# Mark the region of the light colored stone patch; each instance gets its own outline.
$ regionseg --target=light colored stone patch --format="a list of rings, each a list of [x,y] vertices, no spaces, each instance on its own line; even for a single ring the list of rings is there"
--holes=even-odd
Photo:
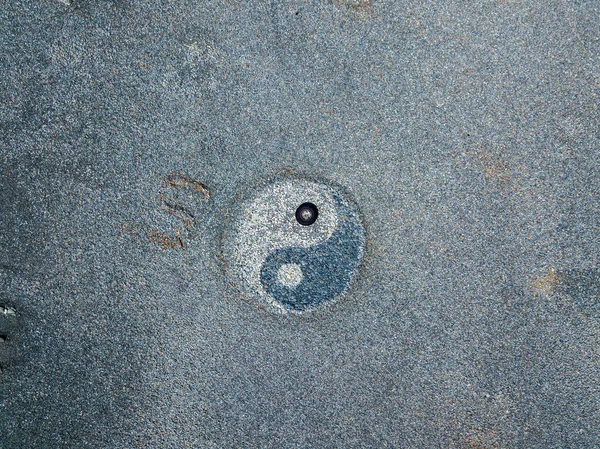
[[[545,276],[535,279],[532,283],[533,287],[537,290],[545,292],[547,294],[551,294],[560,281],[559,276],[555,269],[550,269]]]
[[[293,288],[297,287],[302,281],[304,277],[301,267],[297,264],[293,263],[283,264],[279,269],[277,273],[277,282],[286,287]]]

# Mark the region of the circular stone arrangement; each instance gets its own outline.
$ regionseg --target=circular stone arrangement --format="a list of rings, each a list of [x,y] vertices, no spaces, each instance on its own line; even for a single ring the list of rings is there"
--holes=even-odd
[[[236,204],[226,228],[223,243],[223,252],[228,272],[241,292],[270,306],[274,311],[299,313],[314,309],[341,296],[357,273],[362,260],[365,237],[355,206],[340,189],[304,178],[287,177],[258,188],[244,200]]]

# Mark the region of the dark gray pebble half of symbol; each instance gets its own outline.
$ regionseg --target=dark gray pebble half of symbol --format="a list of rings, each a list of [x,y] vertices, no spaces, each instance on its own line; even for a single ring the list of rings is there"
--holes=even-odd
[[[284,307],[289,310],[300,311],[314,308],[324,302],[335,298],[344,292],[359,266],[362,254],[363,232],[354,211],[334,193],[334,200],[338,210],[338,224],[332,235],[325,242],[306,248],[292,247],[275,250],[268,255],[261,270],[261,282],[265,291]],[[278,281],[278,271],[286,264],[294,264],[300,267],[303,276],[301,281],[296,285],[285,285]]]

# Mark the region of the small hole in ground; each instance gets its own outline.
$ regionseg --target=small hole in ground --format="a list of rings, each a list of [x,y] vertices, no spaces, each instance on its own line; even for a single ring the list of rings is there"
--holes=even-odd
[[[317,220],[318,216],[318,208],[313,204],[308,202],[300,205],[297,209],[295,215],[296,219],[298,223],[304,226],[309,226],[313,224]]]

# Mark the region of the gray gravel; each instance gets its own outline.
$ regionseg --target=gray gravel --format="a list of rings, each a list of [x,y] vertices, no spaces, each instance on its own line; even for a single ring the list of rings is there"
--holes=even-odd
[[[364,0],[292,1],[6,0],[0,3],[0,330],[0,448],[468,448],[598,448],[600,421],[600,4],[596,1],[533,1],[421,2]],[[251,186],[283,172],[329,180],[347,189],[359,206],[366,233],[365,260],[348,296],[329,307],[301,315],[276,315],[256,302],[235,294],[224,268],[221,246],[225,224]]]

